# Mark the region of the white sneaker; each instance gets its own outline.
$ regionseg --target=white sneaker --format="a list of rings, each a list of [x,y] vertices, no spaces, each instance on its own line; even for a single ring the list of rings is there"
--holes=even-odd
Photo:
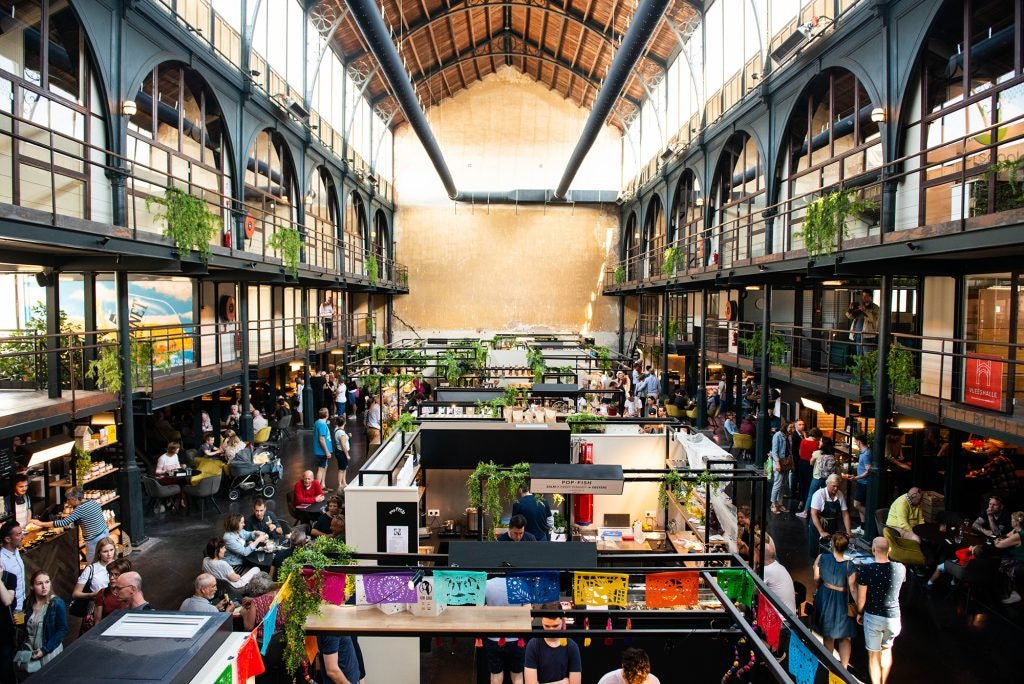
[[[795,514],[796,516],[797,517],[807,519],[808,515],[806,511],[802,511]]]
[[[155,512],[158,513],[162,513],[166,510],[164,505],[160,504],[157,508]]]
[[[865,533],[861,525],[857,527],[852,529],[852,534],[856,536],[861,536]]]
[[[1020,602],[1022,597],[1016,590],[1013,590],[1010,595],[1006,598],[1002,600],[1002,604],[1012,604]]]

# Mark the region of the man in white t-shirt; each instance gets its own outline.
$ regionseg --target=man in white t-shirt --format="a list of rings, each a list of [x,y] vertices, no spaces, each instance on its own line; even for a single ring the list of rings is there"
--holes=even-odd
[[[764,582],[776,600],[796,615],[794,583],[789,572],[777,559],[775,547],[773,541],[766,541],[765,548]]]
[[[639,397],[634,394],[627,399],[624,405],[624,417],[638,417],[643,407],[643,404]]]

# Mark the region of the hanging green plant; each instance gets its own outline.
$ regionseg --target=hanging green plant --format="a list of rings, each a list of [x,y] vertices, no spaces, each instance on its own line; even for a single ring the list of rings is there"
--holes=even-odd
[[[663,474],[659,484],[659,506],[663,508],[668,507],[670,500],[670,493],[679,500],[679,495],[684,481],[678,470],[670,469]]]
[[[788,358],[790,350],[790,346],[785,341],[783,337],[778,333],[773,332],[770,336],[768,342],[768,354],[770,361],[773,365],[786,367],[789,365]]]
[[[299,348],[308,350],[316,345],[323,340],[323,334],[319,323],[311,323],[307,325],[297,324],[294,329],[296,344]]]
[[[835,252],[840,238],[848,234],[846,224],[848,217],[854,214],[861,214],[877,211],[878,203],[872,200],[859,198],[855,189],[844,189],[834,191],[815,200],[807,205],[805,215],[800,229],[794,233],[794,238],[803,239],[808,256],[828,255]]]
[[[459,357],[455,351],[448,349],[438,359],[438,368],[442,373],[450,386],[457,386],[464,372],[463,359]]]
[[[676,274],[680,268],[685,269],[685,264],[682,251],[678,248],[674,247],[670,247],[665,250],[662,265],[662,274],[667,277],[671,277]]]
[[[608,371],[612,370],[611,352],[609,348],[605,346],[599,346],[595,345],[590,348],[592,350],[592,354],[597,360],[599,368],[604,371]]]
[[[613,275],[615,285],[621,285],[626,279],[626,272],[624,266],[620,265],[617,265],[614,270]]]
[[[878,365],[878,351],[877,349],[860,356],[854,356],[850,358],[848,368],[850,370],[852,378],[856,384],[874,386],[877,377]]]
[[[570,427],[570,432],[573,434],[586,432],[597,433],[602,433],[606,430],[602,424],[607,422],[606,416],[592,413],[588,411],[573,413],[566,416],[565,421]]]
[[[222,219],[210,210],[206,202],[173,186],[166,188],[163,198],[152,196],[146,199],[147,210],[151,210],[154,204],[163,207],[163,211],[154,217],[165,222],[164,236],[171,238],[179,251],[183,254],[195,250],[204,264],[208,262],[211,241],[222,226]]]
[[[705,487],[710,486],[712,493],[716,491],[719,483],[719,479],[713,472],[708,469],[706,469],[698,475],[694,483],[695,486],[703,490]]]
[[[485,539],[492,539],[495,525],[500,521],[506,507],[516,500],[519,487],[524,485],[529,479],[529,463],[518,463],[509,468],[502,468],[491,462],[479,462],[476,468],[467,479],[466,485],[469,496],[469,505],[483,511],[485,518]]]
[[[897,395],[910,395],[917,394],[920,389],[920,381],[917,377],[913,355],[911,351],[894,340],[889,349],[887,357],[888,366],[887,374],[891,391]]]
[[[367,259],[366,265],[367,275],[371,285],[376,285],[379,278],[379,265],[376,256],[372,254],[370,254]]]
[[[400,283],[404,289],[408,289],[409,285],[409,274],[407,269],[403,269],[399,271],[399,277]]]
[[[97,386],[100,390],[115,393],[120,392],[123,385],[122,380],[119,347],[115,342],[100,348],[95,360],[90,361],[87,374],[95,380]]]
[[[304,241],[302,234],[296,229],[288,226],[278,225],[275,231],[267,241],[267,246],[277,252],[281,259],[287,272],[295,278],[298,274],[298,266]]]
[[[103,391],[117,393],[123,391],[123,381],[120,362],[120,349],[115,339],[111,343],[101,347],[95,360],[90,361],[87,374],[95,379],[97,386]],[[170,359],[165,359],[159,363],[154,363],[154,346],[150,339],[138,339],[133,337],[130,342],[133,391],[151,387],[153,368],[164,370],[170,366]]]
[[[290,593],[280,603],[279,609],[284,617],[284,660],[287,672],[298,672],[308,656],[305,647],[305,633],[306,621],[310,616],[320,614],[323,599],[324,583],[324,571],[329,567],[355,564],[352,558],[353,549],[336,539],[322,534],[310,545],[296,549],[282,564],[278,571],[278,577],[284,577],[291,588]],[[311,577],[302,577],[303,568],[313,569]],[[347,585],[346,596],[350,593]]]
[[[372,336],[374,334],[375,326],[374,318],[368,315],[365,319],[364,324],[365,333]]]
[[[677,320],[670,320],[668,326],[668,339],[676,339],[681,336],[682,328],[682,322]]]
[[[740,338],[740,343],[743,348],[745,356],[755,359],[760,357],[763,341],[763,335],[760,327],[755,327],[752,331],[749,337]]]
[[[541,383],[543,379],[543,375],[547,370],[547,366],[544,359],[543,353],[540,348],[533,347],[527,348],[527,363],[533,373],[533,383]]]
[[[1024,156],[1002,158],[990,166],[988,176],[997,180],[1000,174],[1005,174],[1010,187],[1010,203],[999,202],[999,194],[997,193],[996,211],[1003,210],[1024,204],[1024,181],[1021,177],[1021,170],[1024,166]],[[1000,206],[1007,203],[1011,206]]]
[[[81,486],[88,477],[91,472],[92,459],[91,453],[81,448],[76,443],[72,450],[72,457],[76,474],[76,485]]]

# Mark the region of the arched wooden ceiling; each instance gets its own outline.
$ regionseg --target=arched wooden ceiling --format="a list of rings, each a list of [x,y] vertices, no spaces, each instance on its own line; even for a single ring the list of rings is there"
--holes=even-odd
[[[635,8],[634,0],[382,0],[383,15],[425,110],[507,64],[585,108],[591,107]],[[625,86],[608,123],[619,128],[638,114],[650,88],[664,78],[666,67],[679,46],[673,26],[680,32],[699,18],[703,0],[673,0]],[[343,17],[334,30],[334,44],[357,82],[367,79],[366,98],[384,113],[395,112],[392,127],[404,120],[357,27],[347,15],[344,0],[318,0],[311,12]]]

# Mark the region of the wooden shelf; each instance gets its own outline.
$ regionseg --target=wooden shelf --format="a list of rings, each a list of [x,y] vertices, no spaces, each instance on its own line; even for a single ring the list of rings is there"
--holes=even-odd
[[[119,443],[115,440],[109,441],[94,448],[90,449],[82,449],[90,454],[97,451],[104,449],[111,446],[117,445]]]
[[[106,471],[101,474],[94,477],[88,478],[78,484],[78,486],[83,486],[88,483],[102,478],[117,472],[120,470],[116,467]]]
[[[108,526],[108,532],[112,532],[120,527],[122,525],[118,522],[113,523],[115,524]],[[80,549],[85,549],[87,544],[82,543],[79,546]]]

